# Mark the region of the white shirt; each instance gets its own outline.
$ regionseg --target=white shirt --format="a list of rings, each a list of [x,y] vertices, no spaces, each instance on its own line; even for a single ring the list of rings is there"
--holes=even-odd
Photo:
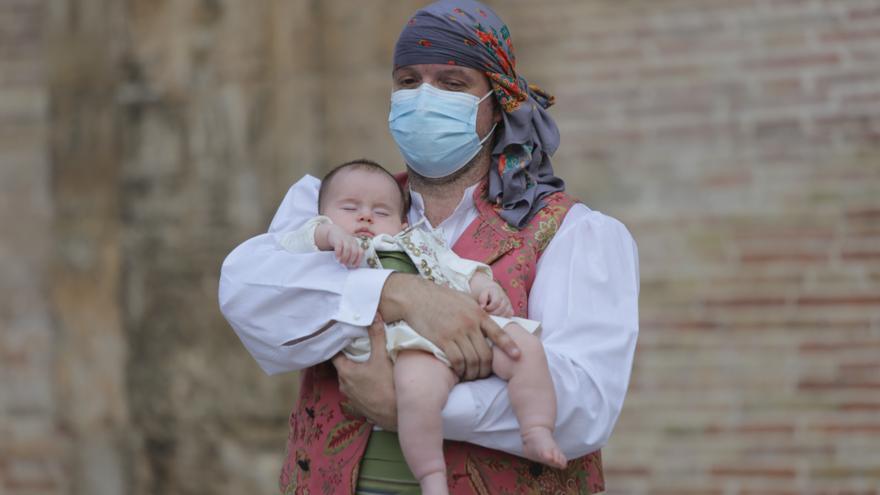
[[[636,244],[622,223],[578,203],[570,209],[558,231],[541,256],[529,298],[528,318],[543,322],[541,335],[557,398],[557,423],[555,437],[566,456],[575,458],[597,450],[607,442],[622,407],[630,375],[638,330],[638,262]],[[221,310],[251,354],[268,374],[302,369],[327,360],[343,349],[352,339],[366,335],[366,327],[373,320],[388,270],[366,269],[351,270],[336,262],[332,252],[291,253],[278,244],[282,233],[292,231],[317,214],[317,194],[320,181],[308,175],[290,187],[267,232],[246,241],[231,252],[222,265],[219,293]],[[485,379],[461,383],[453,388],[443,412],[444,437],[522,455],[522,441],[507,393],[506,382],[494,376]],[[470,188],[450,217],[439,225],[450,247],[477,216]],[[424,218],[423,199],[414,192],[409,218],[411,224]]]

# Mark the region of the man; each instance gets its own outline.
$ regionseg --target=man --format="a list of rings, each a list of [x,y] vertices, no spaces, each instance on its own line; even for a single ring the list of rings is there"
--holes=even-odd
[[[488,376],[492,354],[486,336],[514,359],[518,353],[511,339],[468,297],[413,276],[369,269],[348,270],[325,253],[291,254],[278,245],[276,233],[293,230],[315,214],[318,181],[305,177],[290,189],[266,234],[248,240],[230,254],[223,266],[220,284],[221,309],[250,352],[269,374],[306,368],[300,400],[292,415],[287,461],[281,478],[282,490],[336,493],[366,492],[370,480],[395,478],[369,459],[388,432],[373,432],[373,425],[395,431],[394,392],[380,325],[370,326],[373,353],[367,363],[355,364],[336,354],[379,316],[388,322],[403,319],[444,351],[462,382],[453,389],[442,415],[451,493],[586,493],[604,490],[599,449],[607,442],[626,393],[637,334],[638,261],[634,242],[622,224],[566,197],[562,180],[554,176],[549,158],[560,144],[558,130],[546,110],[553,99],[517,75],[509,30],[490,8],[470,0],[441,0],[417,12],[403,29],[395,48],[389,128],[406,162],[412,203],[408,221],[442,229],[448,243],[460,255],[488,263],[512,299],[520,300],[517,314],[543,322],[542,337],[558,401],[556,437],[570,462],[567,470],[548,469],[516,457],[523,449],[503,380]]]

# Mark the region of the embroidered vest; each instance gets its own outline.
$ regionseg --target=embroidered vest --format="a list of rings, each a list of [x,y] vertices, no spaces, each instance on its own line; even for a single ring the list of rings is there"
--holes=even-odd
[[[356,487],[360,462],[373,426],[356,412],[339,390],[335,368],[329,363],[323,363],[303,371],[298,404],[291,415],[285,462],[279,479],[282,494],[352,494]],[[491,267],[495,278],[506,290],[517,316],[526,317],[528,296],[534,278],[537,261],[575,200],[564,193],[555,193],[544,198],[546,204],[524,229],[518,231],[509,226],[497,213],[494,206],[487,198],[487,186],[484,182],[475,192],[474,197],[479,216],[463,233],[452,249],[461,256],[486,263]],[[462,442],[444,441],[444,449],[450,493],[487,495],[505,493],[544,494],[588,494],[604,491],[604,484],[600,450],[570,461],[564,470],[555,469],[498,451]]]

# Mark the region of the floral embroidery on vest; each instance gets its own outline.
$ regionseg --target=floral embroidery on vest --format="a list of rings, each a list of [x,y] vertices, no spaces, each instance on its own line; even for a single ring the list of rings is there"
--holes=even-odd
[[[371,425],[354,411],[339,390],[335,369],[327,362],[303,371],[299,403],[290,416],[290,430],[284,464],[279,482],[283,494],[329,495],[354,493],[361,459],[371,432]],[[565,215],[576,200],[561,192],[544,198],[545,205],[524,229],[516,231],[498,216],[496,207],[486,198],[487,183],[476,188],[474,199],[480,215],[465,231],[452,249],[460,256],[489,264],[496,279],[505,289],[518,316],[526,317],[528,296],[535,274],[535,267],[542,252],[558,229]],[[444,447],[449,487],[452,494],[587,494],[604,491],[600,451],[570,461],[565,470],[554,469],[498,451],[460,442],[446,441]]]

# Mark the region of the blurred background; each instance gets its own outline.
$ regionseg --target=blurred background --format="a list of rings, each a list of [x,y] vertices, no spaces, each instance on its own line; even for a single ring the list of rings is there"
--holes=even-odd
[[[400,171],[403,165],[386,130],[392,46],[400,29],[422,0],[0,0],[0,495],[274,494],[296,388],[296,375],[268,377],[260,371],[218,312],[216,294],[220,263],[233,246],[264,230],[287,188],[304,173],[319,174],[337,162],[367,156]],[[557,96],[552,112],[563,135],[553,164],[572,192],[592,207],[625,221],[639,244],[641,259],[641,332],[630,394],[605,456],[609,494],[877,494],[880,488],[880,0],[490,0],[511,28],[521,74]]]

